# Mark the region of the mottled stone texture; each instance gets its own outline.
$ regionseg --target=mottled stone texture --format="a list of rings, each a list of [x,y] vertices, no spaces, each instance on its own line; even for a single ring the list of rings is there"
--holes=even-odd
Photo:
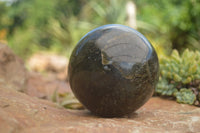
[[[143,105],[152,95],[156,84],[158,80],[158,76],[159,66],[157,55],[153,47],[143,35],[135,30],[125,26],[119,25],[105,25],[94,30],[85,35],[79,42],[73,52],[70,59],[69,68],[69,79],[72,90],[81,103],[92,112],[97,115],[105,117],[111,117],[122,116],[130,113],[134,111]]]

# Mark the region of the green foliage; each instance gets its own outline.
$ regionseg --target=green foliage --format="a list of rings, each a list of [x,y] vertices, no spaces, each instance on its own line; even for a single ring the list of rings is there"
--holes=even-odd
[[[175,93],[176,99],[177,97],[177,102],[181,103],[192,104],[195,102],[196,98],[196,96],[193,91],[185,88],[182,88],[181,90]]]
[[[4,13],[0,13],[0,17],[3,15],[2,19],[6,20],[6,15],[8,19],[6,22],[9,22],[6,26],[0,18],[0,31],[1,32],[2,27],[6,27],[8,32],[8,43],[13,50],[19,55],[24,58],[28,57],[33,53],[40,50],[40,51],[49,50],[64,55],[69,56],[73,47],[83,35],[92,29],[94,25],[85,22],[81,22],[78,15],[82,9],[84,4],[84,0],[75,0],[77,1],[69,0],[58,0],[60,1],[54,0],[49,1],[33,0],[16,0],[11,4],[6,6],[4,1],[2,6],[0,2],[0,7],[4,7],[0,9]],[[9,10],[6,9],[9,8]]]
[[[181,56],[179,54],[177,50],[173,50],[173,51],[170,57],[164,57],[160,59],[160,73],[161,73],[160,77],[159,82],[156,89],[156,93],[161,95],[172,96],[176,97],[177,101],[177,102],[191,104],[200,105],[200,99],[198,98],[200,94],[200,52],[198,51],[193,52],[186,49]]]
[[[49,1],[33,0],[17,0],[10,4],[6,6],[5,2],[0,5],[2,11],[5,15],[2,17],[5,21],[7,15],[9,19],[7,24],[8,36],[8,42],[11,48],[19,55],[24,58],[26,58],[36,51],[41,50],[48,50],[53,51],[57,53],[62,54],[69,56],[75,44],[79,41],[81,37],[94,28],[98,27],[98,26],[110,23],[119,23],[124,24],[126,17],[125,6],[126,2],[122,0],[111,0],[103,1],[99,2],[91,0],[88,1],[84,0],[53,0]],[[5,23],[2,21],[0,21],[0,28],[4,26],[5,28]],[[8,7],[11,10],[7,10]]]
[[[160,77],[159,82],[156,89],[156,93],[157,93],[162,95],[171,96],[176,92],[178,91],[173,84],[168,84],[168,81],[167,80]]]
[[[110,0],[106,2],[104,1],[98,2],[100,1],[90,1],[89,4],[90,8],[95,12],[98,17],[97,21],[93,21],[94,23],[102,25],[105,24],[125,24],[126,18],[127,16],[125,7],[127,0]]]
[[[152,1],[144,0],[136,0],[137,7],[138,11],[137,18],[141,21],[147,23],[152,26],[142,27],[146,25],[139,26],[140,30],[151,38],[157,42],[157,44],[162,43],[164,48],[171,50],[168,48],[172,47],[173,49],[177,49],[182,52],[185,48],[189,48],[194,50],[196,49],[200,50],[200,33],[200,1],[198,0],[170,0],[164,1],[156,0]]]
[[[26,58],[34,52],[40,50],[50,50],[62,54],[69,55],[71,50],[83,35],[90,31],[92,29],[101,25],[113,23],[126,24],[127,18],[126,5],[129,0],[106,0],[102,1],[94,0],[52,0],[48,1],[34,0],[16,0],[10,3],[0,2],[0,36],[3,28],[7,36],[9,45],[13,48],[16,53],[22,57]],[[181,51],[187,47],[191,49],[200,49],[199,41],[200,42],[200,0],[186,0],[182,1],[176,0],[161,1],[157,0],[152,1],[144,0],[134,0],[137,8],[137,24],[138,30],[144,34],[156,45],[162,45],[163,49],[170,52],[173,47]]]
[[[6,6],[6,3],[0,1],[0,30],[4,28],[8,28],[6,27],[10,24],[8,16],[5,14],[4,13],[8,12],[9,8],[9,7]]]

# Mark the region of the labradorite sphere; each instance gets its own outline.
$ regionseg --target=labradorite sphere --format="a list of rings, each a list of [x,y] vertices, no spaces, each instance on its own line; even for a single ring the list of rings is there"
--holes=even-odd
[[[104,117],[120,117],[129,114],[133,112],[145,104],[152,95],[154,91],[159,76],[159,64],[157,55],[154,49],[150,43],[142,34],[135,30],[129,27],[121,25],[112,24],[110,25],[105,25],[95,29],[85,35],[78,43],[72,53],[69,64],[69,80],[71,88],[74,94],[79,101],[89,110],[94,114]]]

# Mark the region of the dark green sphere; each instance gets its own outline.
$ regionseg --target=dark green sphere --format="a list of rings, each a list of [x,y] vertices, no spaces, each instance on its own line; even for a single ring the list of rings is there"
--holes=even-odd
[[[93,113],[100,116],[105,117],[119,117],[124,115],[129,114],[136,110],[144,104],[152,95],[154,91],[159,76],[159,64],[157,55],[154,49],[147,39],[143,35],[137,31],[129,27],[121,25],[111,24],[113,25],[108,25],[102,26],[93,30],[87,34],[79,41],[72,54],[70,58],[69,67],[69,80],[71,88],[73,92],[79,101],[88,109]]]

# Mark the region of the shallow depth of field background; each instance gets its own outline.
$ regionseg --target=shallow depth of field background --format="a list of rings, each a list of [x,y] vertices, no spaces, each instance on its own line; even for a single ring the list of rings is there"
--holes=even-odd
[[[24,59],[26,59],[36,52],[43,51],[57,53],[69,57],[72,50],[82,36],[94,28],[107,24],[124,24],[135,28],[147,37],[156,49],[159,55],[165,54],[166,55],[171,53],[172,49],[177,49],[180,53],[186,48],[193,50],[200,50],[200,0],[170,0],[164,1],[156,0],[152,1],[146,0],[102,0],[51,0],[47,1],[43,0],[0,0],[0,42],[7,43],[15,52],[18,55]],[[137,16],[133,16],[135,12]]]

